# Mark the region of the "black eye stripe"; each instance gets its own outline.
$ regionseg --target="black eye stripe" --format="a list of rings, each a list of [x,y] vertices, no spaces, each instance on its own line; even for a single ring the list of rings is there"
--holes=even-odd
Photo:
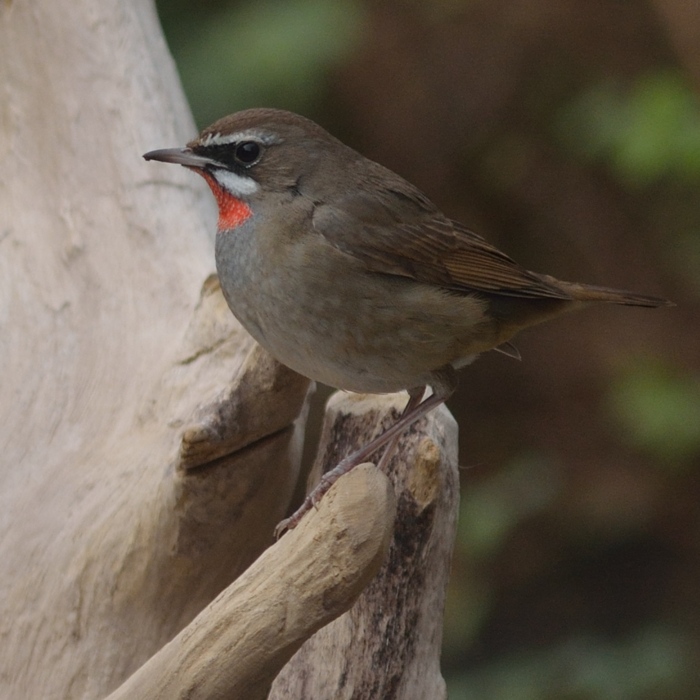
[[[262,156],[265,146],[256,141],[247,140],[235,143],[205,145],[197,146],[192,149],[194,153],[210,158],[227,167],[233,169],[249,168],[257,163]]]

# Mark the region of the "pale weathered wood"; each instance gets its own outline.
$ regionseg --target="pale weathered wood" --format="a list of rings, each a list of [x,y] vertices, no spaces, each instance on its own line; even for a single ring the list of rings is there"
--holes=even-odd
[[[459,499],[459,480],[457,458],[457,425],[444,406],[419,422],[401,439],[397,453],[388,464],[388,471],[396,492],[397,512],[395,531],[386,563],[351,610],[318,632],[297,653],[275,681],[269,700],[316,698],[366,700],[438,700],[447,696],[439,666],[445,593],[454,541]],[[345,454],[370,439],[380,427],[397,419],[407,400],[405,393],[371,398],[338,392],[329,403],[319,454],[326,467],[332,466]]]
[[[109,696],[109,700],[189,700],[264,699],[276,674],[308,636],[349,607],[376,573],[385,558],[393,530],[395,503],[393,491],[388,479],[372,465],[362,465],[340,480],[301,524],[269,549],[186,628],[115,692]]]
[[[4,175],[0,191],[0,387],[0,698],[103,698],[183,628],[272,541],[272,528],[286,510],[297,475],[303,435],[303,414],[309,383],[257,351],[230,314],[213,277],[214,206],[202,183],[181,168],[155,168],[140,158],[145,150],[184,142],[196,133],[152,6],[139,0],[0,2],[0,150]]]

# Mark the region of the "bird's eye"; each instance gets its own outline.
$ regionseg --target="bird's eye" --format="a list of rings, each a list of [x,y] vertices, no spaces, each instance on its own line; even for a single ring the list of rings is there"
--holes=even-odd
[[[249,166],[255,163],[259,159],[261,152],[261,147],[257,142],[251,141],[244,141],[235,146],[234,156],[235,160],[242,165]]]

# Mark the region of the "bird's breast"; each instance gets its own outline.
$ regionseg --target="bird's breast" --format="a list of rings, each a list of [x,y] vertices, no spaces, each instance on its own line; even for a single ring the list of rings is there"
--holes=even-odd
[[[217,236],[216,248],[217,266],[225,298],[234,314],[253,337],[281,362],[304,375],[331,386],[359,392],[382,393],[428,384],[432,372],[448,364],[455,364],[474,353],[473,338],[483,336],[485,319],[481,302],[474,298],[454,296],[434,287],[403,278],[369,273],[360,262],[319,240],[312,233],[284,238],[280,237],[271,246],[265,234],[256,229],[254,217],[234,230]]]

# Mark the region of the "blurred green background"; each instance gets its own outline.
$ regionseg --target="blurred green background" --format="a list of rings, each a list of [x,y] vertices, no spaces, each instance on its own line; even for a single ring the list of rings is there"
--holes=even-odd
[[[443,665],[451,700],[619,700],[696,700],[700,693],[700,175],[700,4],[679,1],[455,0],[374,2],[355,0],[161,0],[159,12],[199,127],[246,106],[278,106],[312,117],[354,147],[413,181],[449,214],[489,238],[528,267],[564,278],[672,297],[679,307],[654,311],[614,308],[591,310],[527,332],[518,338],[522,363],[491,353],[463,372],[459,392],[450,405],[461,428],[462,507],[446,617]]]

